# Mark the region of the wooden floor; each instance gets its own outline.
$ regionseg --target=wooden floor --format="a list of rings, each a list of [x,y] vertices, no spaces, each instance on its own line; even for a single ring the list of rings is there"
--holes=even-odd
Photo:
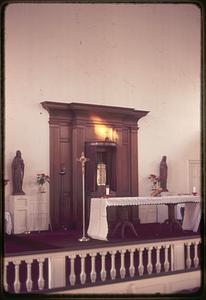
[[[82,232],[71,230],[64,230],[48,231],[32,232],[29,234],[9,235],[5,235],[4,240],[4,256],[8,256],[18,254],[34,253],[55,251],[64,250],[73,250],[100,247],[108,246],[113,245],[117,246],[118,245],[139,243],[157,240],[163,240],[180,239],[186,236],[195,236],[199,235],[199,232],[195,233],[191,231],[178,231],[170,233],[166,224],[151,223],[153,224],[143,224],[139,225],[137,230],[138,236],[134,236],[132,232],[128,230],[125,233],[125,237],[123,240],[119,232],[112,238],[107,241],[103,241],[91,239],[87,242],[79,242],[78,239],[82,236]]]

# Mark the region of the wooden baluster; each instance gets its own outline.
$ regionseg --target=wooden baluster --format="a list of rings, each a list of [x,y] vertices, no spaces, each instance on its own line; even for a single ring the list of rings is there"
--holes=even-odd
[[[148,274],[151,274],[153,269],[152,263],[151,260],[151,252],[153,247],[149,247],[147,248],[148,254],[148,261],[147,268]]]
[[[125,263],[125,256],[124,256],[126,251],[124,250],[120,250],[121,256],[121,260],[120,275],[121,279],[124,279],[126,274]]]
[[[191,243],[187,243],[186,245],[187,247],[187,251],[186,264],[186,268],[189,269],[191,268],[191,262],[190,251],[190,247]]]
[[[9,263],[7,262],[9,261],[5,262],[4,260],[4,284],[3,284],[4,286],[4,290],[7,291],[8,291],[7,275],[7,267]]]
[[[129,271],[130,277],[134,277],[135,273],[134,260],[134,253],[135,249],[131,249],[129,250],[130,252],[130,264]]]
[[[106,251],[104,252],[100,252],[101,258],[101,271],[100,276],[101,274],[101,280],[104,281],[106,280],[107,272],[106,274],[105,261],[105,257],[107,253]]]
[[[139,251],[139,261],[138,272],[140,276],[142,276],[144,272],[143,259],[142,255],[143,257],[143,252],[144,248],[140,248],[138,249]]]
[[[81,260],[81,269],[80,278],[81,284],[85,284],[86,280],[85,266],[85,262],[86,254],[80,254]]]
[[[44,258],[41,258],[37,259],[37,260],[39,264],[39,271],[38,286],[39,290],[43,290],[45,282],[44,278],[43,277],[43,263],[45,259]]]
[[[194,242],[194,261],[193,259],[194,263],[194,267],[197,268],[198,268],[199,264],[198,251],[198,243],[196,242]]]
[[[114,250],[110,252],[111,256],[111,266],[110,275],[112,280],[114,280],[116,277],[115,261],[115,257],[116,251]]]
[[[96,280],[96,276],[95,265],[95,261],[96,253],[90,253],[91,259],[91,269],[90,278],[92,283],[94,283]]]
[[[31,265],[33,261],[32,259],[29,259],[25,260],[25,261],[27,265],[27,274],[26,287],[28,292],[29,292],[31,291],[33,286],[33,282],[31,278]]]
[[[171,245],[170,249],[171,251],[171,271],[174,271],[174,245]]]
[[[156,266],[156,272],[159,273],[160,273],[161,269],[160,256],[160,252],[161,246],[156,246],[155,250],[156,248],[156,263],[155,268]]]
[[[169,266],[168,255],[168,251],[169,245],[165,245],[167,246],[164,246],[165,251],[165,255],[164,268],[165,272],[168,272],[169,270]]]
[[[20,291],[20,287],[19,272],[19,266],[21,262],[21,260],[14,260],[13,262],[15,266],[15,274],[14,289],[15,293],[19,293]]]
[[[69,281],[71,286],[74,286],[76,282],[76,278],[74,266],[76,255],[74,254],[69,256],[70,260],[70,270]]]

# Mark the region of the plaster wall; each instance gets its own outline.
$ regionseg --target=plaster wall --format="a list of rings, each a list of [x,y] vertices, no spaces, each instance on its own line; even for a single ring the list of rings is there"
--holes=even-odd
[[[168,158],[168,189],[173,192],[188,192],[188,160],[200,160],[200,41],[200,9],[195,5],[189,4],[49,4],[21,3],[8,5],[5,12],[5,178],[11,179],[11,163],[16,151],[21,150],[25,165],[24,191],[29,195],[37,194],[36,173],[49,173],[49,136],[48,113],[41,107],[40,102],[45,101],[76,102],[128,107],[151,112],[139,122],[139,185],[140,195],[149,195],[151,186],[147,176],[152,173],[158,174],[159,163],[163,154]],[[6,200],[11,192],[11,181],[6,188]]]

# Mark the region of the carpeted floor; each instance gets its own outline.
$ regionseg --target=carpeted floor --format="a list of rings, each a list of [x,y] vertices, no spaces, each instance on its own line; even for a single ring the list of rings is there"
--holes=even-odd
[[[4,254],[5,256],[23,253],[33,252],[41,252],[45,250],[50,251],[57,251],[63,249],[68,250],[73,249],[102,247],[111,245],[126,244],[137,242],[149,241],[157,239],[170,239],[181,238],[185,236],[190,236],[199,235],[199,233],[194,234],[192,231],[177,232],[169,233],[168,228],[165,224],[160,224],[155,223],[151,224],[145,224],[139,225],[138,230],[138,237],[134,236],[131,231],[127,230],[123,240],[119,232],[113,238],[109,238],[109,241],[103,241],[91,239],[87,242],[79,242],[78,239],[82,236],[81,232],[72,230],[64,231],[65,230],[53,231],[31,232],[30,234],[6,235],[4,239]]]

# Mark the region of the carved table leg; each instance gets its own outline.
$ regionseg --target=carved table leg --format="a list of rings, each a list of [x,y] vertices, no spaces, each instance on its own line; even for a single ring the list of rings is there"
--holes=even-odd
[[[138,235],[135,229],[133,224],[132,223],[128,221],[124,221],[122,225],[121,234],[122,239],[124,239],[125,229],[127,227],[129,227],[137,238]]]
[[[118,229],[122,224],[122,222],[118,222],[115,226],[114,229],[111,234],[111,237],[113,237],[116,233]]]
[[[178,228],[178,230],[183,231],[181,225],[175,217],[175,205],[177,204],[174,204],[170,203],[172,204],[167,204],[168,206],[168,219],[164,221],[164,223],[169,225],[169,229],[170,233],[177,231],[176,229]]]

